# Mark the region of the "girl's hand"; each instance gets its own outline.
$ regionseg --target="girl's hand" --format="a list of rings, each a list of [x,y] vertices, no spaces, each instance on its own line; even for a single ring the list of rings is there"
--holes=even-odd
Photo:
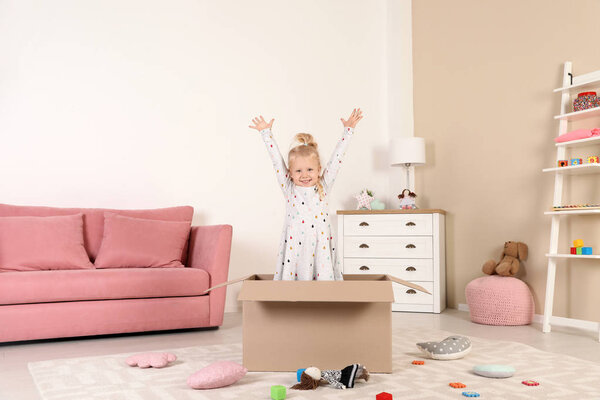
[[[354,128],[358,122],[359,120],[363,118],[362,113],[362,112],[359,107],[358,109],[354,109],[347,121],[342,118],[341,119],[342,122],[344,127],[349,127]]]
[[[250,128],[255,129],[260,132],[261,131],[268,128],[270,129],[273,125],[274,119],[272,119],[268,124],[264,119],[262,115],[259,117],[251,119],[255,126],[249,125]]]

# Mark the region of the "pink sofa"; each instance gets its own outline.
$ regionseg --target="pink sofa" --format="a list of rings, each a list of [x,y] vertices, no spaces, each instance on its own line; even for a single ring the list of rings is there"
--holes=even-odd
[[[0,272],[0,342],[135,332],[221,326],[223,319],[226,289],[220,288],[205,294],[205,290],[212,286],[227,281],[232,234],[231,225],[192,226],[187,249],[182,261],[186,268],[134,268],[53,270]],[[105,210],[128,217],[171,221],[191,221],[194,208],[187,206],[148,210],[109,210],[18,206],[0,204],[0,217],[15,216],[51,216],[83,213],[84,245],[91,261],[97,255],[102,241]]]

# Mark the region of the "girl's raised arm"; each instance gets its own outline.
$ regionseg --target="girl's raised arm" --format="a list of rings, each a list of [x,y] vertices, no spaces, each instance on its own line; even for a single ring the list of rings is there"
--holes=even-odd
[[[261,136],[266,146],[268,153],[271,158],[274,169],[276,173],[276,177],[281,189],[285,194],[287,189],[291,183],[291,178],[289,177],[289,173],[282,156],[272,134],[271,130],[274,120],[273,118],[268,124],[261,115],[258,117],[253,119],[254,126],[250,125],[250,128],[255,129],[261,133]]]
[[[362,112],[359,108],[353,110],[348,120],[341,119],[344,126],[344,130],[342,138],[339,141],[323,172],[323,182],[329,191],[330,190],[334,182],[340,167],[348,145],[353,133],[353,131],[356,125],[362,118]]]

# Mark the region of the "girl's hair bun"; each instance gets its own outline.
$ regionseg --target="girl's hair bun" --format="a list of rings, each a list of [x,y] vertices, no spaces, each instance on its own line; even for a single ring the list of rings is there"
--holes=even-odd
[[[297,144],[298,145],[312,146],[317,150],[318,146],[312,135],[307,133],[299,133],[295,135],[294,140]]]

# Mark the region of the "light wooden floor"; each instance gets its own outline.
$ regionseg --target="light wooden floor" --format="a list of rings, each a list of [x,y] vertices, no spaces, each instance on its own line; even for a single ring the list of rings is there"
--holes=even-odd
[[[39,400],[40,398],[27,368],[27,363],[33,361],[148,351],[170,348],[241,342],[241,313],[227,313],[222,327],[216,330],[195,330],[175,332],[128,335],[77,339],[67,339],[7,344],[0,344],[0,400]],[[393,327],[406,326],[439,329],[467,336],[521,342],[542,350],[569,355],[583,359],[600,362],[600,344],[597,340],[597,332],[578,330],[553,326],[553,333],[543,334],[539,324],[515,327],[496,327],[471,323],[468,313],[448,308],[442,314],[400,313],[393,313]]]

